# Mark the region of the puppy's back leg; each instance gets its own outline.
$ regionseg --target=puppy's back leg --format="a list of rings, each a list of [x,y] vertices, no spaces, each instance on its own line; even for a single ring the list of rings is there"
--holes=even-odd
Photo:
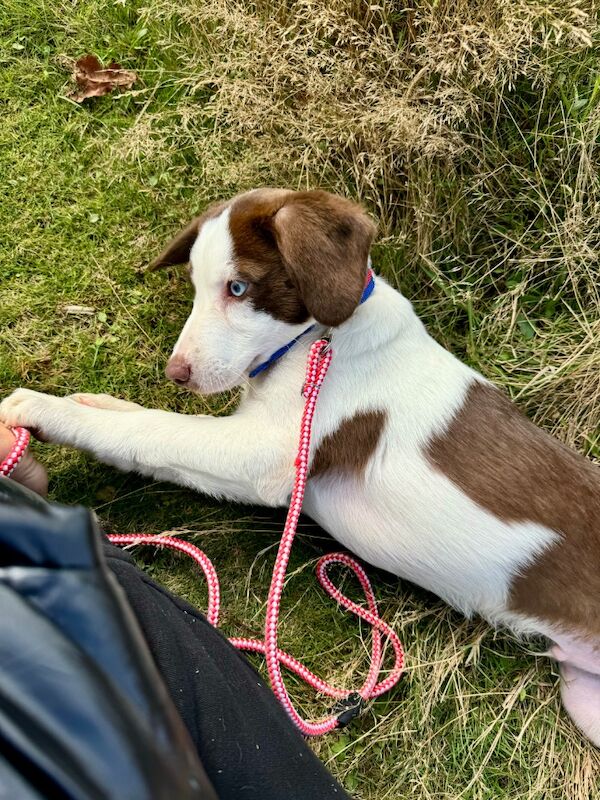
[[[561,678],[561,694],[564,707],[575,724],[595,746],[600,747],[600,643],[595,639],[583,639],[560,633],[555,639],[555,643],[550,652],[559,663]]]
[[[561,682],[561,697],[565,709],[575,724],[581,731],[596,747],[600,747],[600,676],[581,669],[568,662],[560,662]]]

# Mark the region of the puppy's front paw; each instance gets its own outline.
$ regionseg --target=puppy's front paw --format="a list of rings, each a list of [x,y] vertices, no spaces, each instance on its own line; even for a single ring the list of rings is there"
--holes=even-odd
[[[21,426],[29,428],[36,427],[39,422],[41,414],[43,410],[44,399],[49,396],[26,389],[17,389],[7,398],[0,403],[0,421],[7,425],[12,427]]]
[[[32,430],[38,438],[51,439],[56,426],[62,415],[61,410],[65,400],[57,397],[26,389],[17,389],[10,396],[0,403],[0,421],[11,427],[21,426]]]

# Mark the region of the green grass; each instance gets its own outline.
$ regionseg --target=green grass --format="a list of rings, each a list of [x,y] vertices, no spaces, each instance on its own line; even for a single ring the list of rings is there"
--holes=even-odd
[[[175,229],[212,200],[255,185],[320,186],[358,196],[381,221],[375,266],[407,294],[437,339],[503,386],[542,425],[593,458],[600,456],[598,409],[600,353],[598,132],[600,127],[597,6],[563,0],[545,4],[509,0],[366,4],[344,0],[303,3],[147,0],[143,3],[6,0],[0,11],[0,170],[3,194],[0,215],[0,386],[4,394],[17,385],[51,392],[104,391],[147,405],[185,412],[228,409],[229,397],[207,400],[187,395],[163,380],[164,364],[190,306],[189,285],[177,271],[147,274],[141,269]],[[575,733],[559,708],[556,674],[548,661],[530,655],[528,645],[459,616],[423,591],[376,572],[374,585],[385,617],[394,622],[408,649],[408,670],[403,682],[350,728],[314,744],[319,754],[356,798],[585,799],[598,796],[599,755]],[[180,489],[117,473],[77,453],[38,444],[36,450],[50,470],[52,498],[94,507],[109,531],[183,530],[212,557],[222,578],[224,632],[259,636],[282,513],[223,505]],[[368,634],[323,598],[311,573],[315,559],[331,542],[307,520],[295,551],[284,602],[283,645],[324,676],[352,687],[365,669]],[[140,80],[131,91],[76,105],[65,98],[69,85],[68,60],[88,51],[137,71]],[[200,607],[207,601],[203,583],[189,563],[169,554],[145,553],[147,570]],[[307,713],[321,714],[325,705],[290,678],[291,689]],[[68,304],[92,307],[91,315],[67,314]]]

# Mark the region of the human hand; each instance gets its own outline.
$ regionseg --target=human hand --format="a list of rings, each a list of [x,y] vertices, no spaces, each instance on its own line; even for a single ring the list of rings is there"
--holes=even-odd
[[[11,475],[11,478],[41,495],[46,496],[48,487],[48,478],[47,473],[42,464],[35,460],[28,449]],[[14,435],[10,429],[0,422],[0,463],[6,458],[14,445]]]

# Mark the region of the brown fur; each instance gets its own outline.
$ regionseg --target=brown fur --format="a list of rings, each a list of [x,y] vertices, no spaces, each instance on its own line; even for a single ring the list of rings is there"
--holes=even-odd
[[[428,447],[428,457],[439,469],[477,503],[506,522],[534,522],[545,526],[561,534],[561,540],[537,557],[535,562],[514,579],[511,587],[510,606],[513,610],[571,629],[598,634],[600,630],[600,470],[586,459],[542,431],[521,414],[498,389],[479,381],[474,381],[462,408],[446,432],[433,440]]]
[[[372,411],[356,413],[353,417],[343,420],[335,432],[325,437],[317,449],[312,462],[310,477],[315,477],[332,470],[344,474],[357,476],[362,474],[375,450],[382,434],[386,420],[386,411]]]
[[[288,272],[304,303],[313,317],[322,324],[335,327],[348,319],[359,303],[364,284],[370,247],[375,233],[375,225],[359,206],[343,198],[321,191],[292,193],[273,219],[272,226],[278,246]]]
[[[162,267],[187,263],[189,259],[191,249],[203,224],[208,220],[218,216],[227,206],[229,202],[221,202],[210,205],[201,215],[196,217],[170,241],[158,257],[153,260],[147,267],[148,271],[154,271]]]
[[[239,276],[251,284],[248,297],[256,308],[291,324],[301,324],[311,316],[324,325],[335,326],[345,321],[358,305],[363,288],[370,246],[375,232],[375,225],[358,205],[350,201],[322,191],[297,192],[277,189],[261,189],[240,195],[232,201],[214,205],[184,228],[149,266],[150,270],[188,261],[191,248],[203,223],[231,205],[230,227]]]
[[[337,326],[349,317],[359,303],[364,283],[370,246],[376,227],[358,205],[323,191],[297,192],[265,189],[243,195],[233,203],[230,224],[240,275],[251,282],[250,296],[256,307],[279,319],[292,323],[304,322],[310,316],[325,325]]]
[[[240,278],[250,283],[248,295],[254,307],[290,324],[299,324],[308,320],[309,314],[286,269],[272,230],[272,219],[292,192],[264,189],[243,195],[235,200],[231,209],[230,226],[236,263]]]

